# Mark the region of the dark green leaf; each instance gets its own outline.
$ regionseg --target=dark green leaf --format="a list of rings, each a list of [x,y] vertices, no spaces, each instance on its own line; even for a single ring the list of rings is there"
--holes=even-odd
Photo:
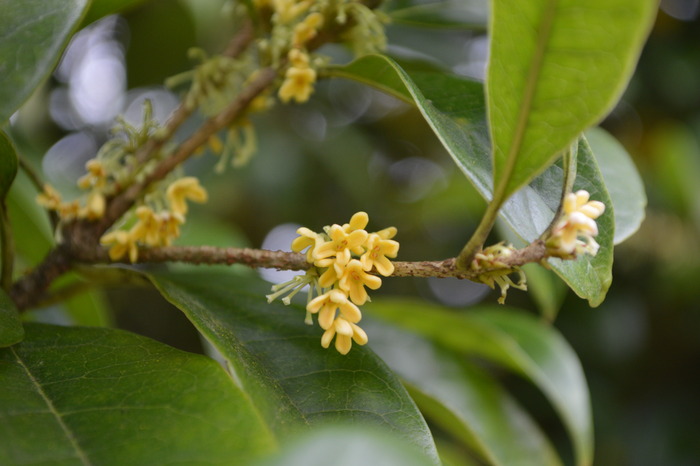
[[[14,180],[18,170],[18,160],[15,148],[10,140],[4,132],[0,130],[0,202],[3,202]]]
[[[485,29],[488,20],[489,6],[487,0],[444,0],[433,2],[415,4],[389,11],[389,15],[393,23],[400,23],[412,26],[442,28],[469,29]]]
[[[495,195],[500,202],[528,183],[546,168],[586,129],[600,121],[617,102],[635,68],[641,49],[653,22],[657,6],[655,2],[634,0],[589,0],[584,3],[576,0],[500,0],[492,2],[490,30],[490,53],[486,84],[490,134],[493,145]]]
[[[455,162],[485,199],[490,199],[492,195],[490,149],[482,84],[418,64],[405,64],[403,68],[389,58],[376,55],[364,57],[346,66],[333,68],[329,71],[331,75],[352,79],[372,86],[417,106]],[[611,280],[613,225],[612,208],[603,180],[590,149],[582,141],[578,153],[577,179],[574,185],[575,189],[587,189],[594,199],[604,202],[609,209],[599,221],[601,250],[595,258],[583,257],[576,261],[552,260],[550,264],[575,292],[595,306],[602,302]],[[559,166],[553,165],[528,186],[513,195],[503,206],[500,213],[516,234],[527,243],[539,237],[551,223],[560,202],[563,171]],[[591,280],[587,279],[590,270],[596,271]]]
[[[0,290],[0,347],[5,347],[13,345],[21,341],[24,337],[24,329],[17,310],[14,304],[8,295],[2,290]]]
[[[110,329],[60,327],[28,323],[26,338],[22,343],[0,351],[0,418],[0,463],[9,465],[28,464],[90,464],[113,465],[140,464],[242,464],[256,456],[274,449],[274,441],[247,397],[240,391],[217,363],[203,356],[186,353],[134,334]]]
[[[647,200],[642,180],[633,162],[624,147],[613,137],[601,128],[592,128],[586,132],[586,137],[598,164],[608,190],[614,210],[615,228],[614,243],[619,244],[636,232],[644,219]]]
[[[370,345],[401,377],[424,414],[444,430],[468,445],[490,464],[532,466],[556,465],[561,463],[555,451],[534,421],[507,392],[481,369],[415,334],[400,330],[395,327],[373,321],[365,326],[370,336]]]
[[[93,0],[82,23],[84,25],[89,24],[103,17],[111,14],[122,13],[136,7],[148,0]]]
[[[317,423],[349,423],[384,427],[396,432],[417,446],[436,462],[437,456],[431,435],[419,411],[396,377],[376,355],[366,348],[357,346],[345,357],[333,350],[320,347],[321,328],[304,325],[304,309],[294,305],[288,307],[278,302],[268,304],[265,297],[270,288],[260,280],[218,272],[158,272],[149,275],[164,297],[181,309],[200,331],[230,362],[245,391],[250,395],[273,430],[283,435]]]
[[[265,466],[354,466],[362,465],[429,466],[434,464],[434,460],[427,456],[414,445],[409,443],[404,439],[390,434],[384,430],[374,429],[363,426],[325,426],[314,430],[299,438],[282,450],[280,454],[272,460],[261,463]]]
[[[0,18],[0,123],[6,121],[24,102],[52,71],[69,39],[86,10],[89,0],[12,0],[3,2]]]
[[[556,330],[529,315],[508,310],[484,307],[468,313],[451,312],[434,305],[418,304],[412,301],[382,302],[372,303],[371,313],[425,336],[453,350],[485,358],[512,370],[534,383],[550,401],[560,416],[572,440],[578,465],[591,465],[593,453],[593,433],[589,395],[584,375],[576,354]]]

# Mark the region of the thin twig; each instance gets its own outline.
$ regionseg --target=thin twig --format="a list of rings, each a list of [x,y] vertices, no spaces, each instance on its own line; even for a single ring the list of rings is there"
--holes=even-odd
[[[282,270],[305,270],[312,267],[304,254],[288,252],[246,248],[224,248],[208,246],[170,246],[155,248],[140,248],[137,263],[141,264],[152,263],[181,262],[202,265],[227,264],[241,264],[255,268],[274,268]],[[501,266],[490,269],[484,268],[477,271],[471,270],[464,271],[456,268],[454,258],[437,261],[393,261],[395,269],[391,277],[426,277],[476,279],[478,275],[498,270],[514,269],[528,263],[541,261],[548,256],[543,242],[537,241],[522,249],[514,251],[510,256],[499,259]],[[98,248],[82,252],[81,261],[95,263],[112,263],[105,248]],[[123,258],[120,263],[129,263],[127,258]]]

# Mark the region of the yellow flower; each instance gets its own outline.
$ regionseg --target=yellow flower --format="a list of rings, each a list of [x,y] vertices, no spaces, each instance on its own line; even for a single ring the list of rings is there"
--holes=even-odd
[[[369,221],[368,213],[361,211],[354,214],[351,218],[349,223],[343,225],[343,228],[346,233],[350,233],[356,230],[361,230],[365,229]]]
[[[565,198],[563,204],[563,215],[552,230],[551,236],[546,242],[551,254],[558,256],[569,256],[581,253],[596,254],[599,248],[598,243],[592,238],[599,233],[595,220],[605,211],[605,205],[599,201],[589,201],[590,195],[586,190],[581,190],[574,193],[569,193]]]
[[[168,212],[160,212],[157,217],[159,224],[159,231],[160,245],[165,246],[169,246],[173,240],[180,236],[180,227],[184,222],[184,218],[180,215]]]
[[[364,287],[366,286],[374,290],[378,289],[382,283],[379,277],[366,273],[360,261],[356,259],[351,259],[347,265],[338,283],[340,288],[348,293],[351,300],[357,305],[362,305],[367,301],[368,295]]]
[[[328,348],[334,337],[336,337],[335,347],[339,353],[345,355],[350,351],[353,341],[359,345],[367,344],[368,340],[366,333],[359,326],[340,317],[338,317],[328,329],[324,333],[320,342],[324,348]]]
[[[186,214],[188,209],[186,199],[201,203],[206,202],[208,197],[205,189],[199,184],[199,180],[194,177],[183,177],[171,184],[167,189],[166,194],[170,207],[171,211],[175,214],[183,216]]]
[[[107,177],[107,173],[101,161],[95,159],[91,159],[86,162],[85,167],[87,171],[87,174],[81,177],[78,181],[78,186],[82,189],[87,189],[91,187],[95,187],[102,188],[106,183]]]
[[[103,194],[97,191],[92,191],[89,195],[86,202],[86,206],[80,210],[79,215],[82,218],[86,218],[90,220],[95,220],[100,218],[104,215],[105,209],[105,199]]]
[[[43,192],[39,193],[36,197],[36,201],[39,205],[48,209],[54,210],[58,209],[61,203],[61,196],[59,192],[49,184],[45,184],[43,188]]]
[[[348,263],[351,258],[351,251],[360,254],[363,252],[362,246],[369,234],[364,230],[357,230],[347,233],[344,228],[338,225],[332,225],[329,231],[330,241],[318,246],[313,253],[314,264],[324,267],[330,266],[334,262],[342,266]],[[323,261],[325,259],[335,257],[335,261]]]
[[[109,252],[109,256],[111,260],[115,261],[119,260],[128,253],[129,259],[132,263],[136,262],[138,255],[138,250],[135,237],[129,232],[123,230],[119,230],[103,235],[100,241],[101,244],[106,246],[111,245]]]
[[[314,262],[313,255],[314,251],[319,245],[323,244],[324,240],[322,236],[305,227],[301,227],[296,231],[300,236],[294,239],[291,245],[291,249],[295,252],[301,252],[305,249],[309,248],[306,254],[307,258],[307,262],[312,263]]]
[[[307,101],[313,91],[313,85],[316,80],[316,72],[310,68],[304,68],[290,67],[285,74],[285,79],[279,90],[278,94],[281,100],[286,103],[293,99],[298,103],[302,103]]]
[[[358,307],[349,301],[346,294],[338,289],[333,289],[311,300],[307,305],[307,311],[310,313],[318,313],[318,321],[320,326],[325,330],[329,329],[335,320],[336,314],[336,310],[340,310],[342,317],[349,322],[356,323],[360,321],[362,316],[361,312]]]
[[[374,266],[380,274],[384,276],[390,276],[394,270],[394,266],[387,257],[396,258],[399,248],[399,243],[393,240],[383,239],[378,233],[373,233],[369,235],[366,246],[366,252],[361,256],[360,260],[365,271],[370,271]]]
[[[161,242],[160,237],[160,222],[156,214],[150,207],[145,206],[141,206],[136,209],[136,215],[138,219],[137,223],[131,228],[131,234],[138,240],[149,246],[159,246]]]
[[[309,57],[307,53],[297,48],[292,48],[288,53],[288,58],[290,63],[292,67],[301,68],[309,68]]]
[[[59,217],[64,220],[70,220],[75,218],[79,216],[81,209],[78,199],[70,202],[65,203],[61,203],[56,210],[57,210]]]
[[[309,14],[301,23],[300,21],[294,28],[292,44],[296,47],[302,47],[307,42],[316,36],[318,31],[322,25],[324,20],[323,15],[317,12]]]

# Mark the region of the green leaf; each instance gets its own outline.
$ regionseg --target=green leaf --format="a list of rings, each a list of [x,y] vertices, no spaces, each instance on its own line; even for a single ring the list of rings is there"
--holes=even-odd
[[[47,212],[36,203],[37,190],[24,172],[20,171],[7,198],[7,208],[12,227],[16,251],[27,266],[34,266],[42,260],[50,249],[53,243],[53,235]]]
[[[7,347],[15,344],[21,341],[24,337],[24,329],[17,310],[13,302],[4,290],[0,290],[0,347]]]
[[[367,84],[417,106],[456,164],[485,199],[492,197],[492,183],[490,149],[482,84],[417,63],[405,63],[403,67],[388,57],[374,55],[364,57],[345,66],[332,68],[327,72],[333,76],[348,78]],[[608,209],[599,222],[601,250],[595,258],[583,257],[576,261],[551,260],[550,264],[575,292],[594,306],[601,303],[611,282],[613,219],[613,209],[602,178],[590,149],[583,141],[579,146],[575,189],[587,189],[592,197],[605,203]],[[563,169],[553,164],[530,185],[515,193],[502,207],[500,215],[521,239],[528,243],[537,239],[551,223],[560,203]],[[595,272],[591,281],[587,278],[591,270]]]
[[[71,35],[78,25],[87,8],[88,0],[15,0],[3,2],[0,22],[0,124],[8,119],[24,102],[52,71],[57,62]]]
[[[629,155],[622,145],[611,135],[601,128],[590,128],[585,134],[592,151],[595,156],[609,193],[614,210],[615,229],[614,243],[619,244],[637,231],[645,217],[645,209],[647,202],[644,186],[639,173]]]
[[[554,322],[563,303],[566,293],[566,288],[553,272],[542,267],[537,264],[526,264],[522,268],[527,278],[527,285],[529,293],[537,305],[542,316],[549,322]]]
[[[0,202],[3,202],[14,180],[18,170],[18,160],[16,151],[13,144],[4,132],[0,130]]]
[[[393,9],[387,12],[393,23],[405,24],[416,27],[451,28],[458,29],[486,29],[489,12],[488,2],[484,0],[445,0],[433,2],[413,4],[402,8]]]
[[[419,336],[376,321],[370,321],[364,326],[370,337],[370,345],[378,354],[401,377],[424,414],[442,429],[464,442],[480,454],[483,460],[495,465],[525,465],[540,466],[561,464],[554,449],[536,424],[515,400],[492,378],[485,371]]]
[[[529,315],[501,308],[483,307],[468,313],[451,312],[437,306],[399,300],[391,302],[385,301],[372,303],[371,313],[425,336],[452,350],[485,358],[512,370],[534,383],[551,402],[566,427],[573,442],[577,466],[590,465],[593,457],[593,432],[589,394],[582,368],[576,354],[556,330]]]
[[[615,229],[614,216],[614,208],[595,158],[586,140],[582,137],[578,147],[576,177],[572,191],[587,190],[593,199],[603,202],[607,209],[596,221],[599,233],[595,240],[601,245],[596,256],[583,255],[574,260],[549,259],[549,264],[579,297],[587,299],[592,307],[596,307],[602,303],[612,282],[613,242]],[[544,173],[535,179],[531,185],[534,195],[527,188],[515,194],[504,205],[502,214],[507,223],[524,242],[530,242],[536,239],[548,226],[558,207],[564,175],[563,170],[557,165],[553,165]]]
[[[629,80],[655,16],[656,2],[633,0],[590,0],[583,3],[577,0],[499,0],[493,2],[490,29],[490,55],[486,83],[488,114],[494,161],[495,198],[501,201],[526,184],[553,162],[585,129],[600,121],[615,105]]]
[[[286,447],[273,459],[263,462],[262,466],[288,466],[292,465],[315,466],[329,466],[385,465],[418,466],[429,466],[434,464],[434,460],[405,440],[384,430],[374,429],[363,426],[324,426],[315,429],[297,439]]]
[[[355,346],[347,356],[340,355],[333,349],[326,350],[320,346],[321,328],[304,325],[304,308],[295,305],[285,306],[278,302],[268,304],[265,297],[270,288],[259,279],[252,279],[218,271],[212,272],[157,272],[148,274],[164,297],[182,310],[198,329],[229,361],[244,390],[250,395],[273,430],[282,436],[311,425],[328,422],[380,426],[396,432],[415,445],[437,463],[437,455],[431,435],[421,414],[396,377],[370,349]]]
[[[0,351],[0,415],[4,421],[0,425],[0,463],[5,464],[90,464],[113,465],[136,464],[241,464],[274,448],[274,441],[245,394],[240,391],[217,363],[203,356],[182,352],[141,336],[111,329],[60,327],[27,323],[25,340],[20,344]]]
[[[91,2],[90,7],[81,24],[85,25],[89,24],[101,18],[112,14],[123,13],[138,6],[148,0],[96,0]]]

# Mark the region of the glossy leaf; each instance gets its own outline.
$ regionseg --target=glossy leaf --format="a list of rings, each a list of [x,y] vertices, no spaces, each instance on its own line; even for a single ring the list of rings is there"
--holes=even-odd
[[[504,200],[544,170],[586,129],[600,121],[615,105],[629,80],[655,16],[656,2],[633,0],[590,0],[582,3],[576,0],[499,0],[493,2],[490,26],[490,54],[486,82],[486,91],[490,133],[493,146],[495,191],[499,200]]]
[[[0,123],[6,121],[24,102],[52,71],[69,39],[85,12],[88,5],[88,0],[15,0],[3,2],[0,18],[0,72]]]
[[[17,310],[14,304],[8,295],[2,290],[0,290],[0,347],[5,347],[13,345],[21,341],[24,337],[24,329]]]
[[[522,407],[492,378],[485,371],[419,336],[376,321],[363,325],[370,336],[370,345],[404,381],[423,413],[443,430],[466,444],[479,453],[482,459],[493,465],[525,465],[540,466],[561,464],[554,449],[536,424]],[[368,313],[372,313],[372,307],[368,306]]]
[[[252,398],[273,430],[282,436],[317,423],[345,423],[386,427],[400,434],[437,462],[437,455],[430,433],[419,411],[396,377],[369,348],[355,346],[347,356],[340,355],[333,349],[326,350],[320,346],[321,328],[304,325],[304,309],[294,305],[288,307],[279,302],[267,303],[265,297],[270,287],[259,279],[252,279],[218,271],[210,272],[160,272],[150,274],[151,279],[166,299],[181,309],[206,338],[228,359],[243,388]]]
[[[418,3],[390,10],[388,13],[393,23],[404,24],[416,27],[449,28],[462,29],[485,29],[488,20],[489,6],[487,0],[444,0],[434,2]]]
[[[588,389],[580,363],[575,353],[555,329],[521,312],[486,307],[466,313],[451,312],[437,306],[405,301],[383,302],[373,303],[371,313],[425,336],[455,351],[485,358],[512,370],[534,383],[550,401],[560,416],[572,440],[578,465],[590,465],[593,455],[591,411]]]
[[[4,132],[0,130],[0,202],[3,202],[14,180],[18,170],[18,160],[15,148],[10,140]]]
[[[637,231],[645,217],[645,209],[647,202],[644,186],[639,173],[629,155],[622,145],[612,136],[601,128],[592,128],[585,132],[586,138],[596,159],[610,196],[614,210],[615,226],[614,243],[619,244]]]
[[[577,295],[588,300],[590,305],[594,307],[602,303],[612,282],[613,242],[615,229],[614,216],[614,208],[595,158],[584,137],[578,142],[576,178],[573,187],[573,192],[582,189],[588,191],[593,199],[603,202],[607,209],[596,221],[599,233],[595,240],[601,245],[596,256],[583,255],[574,260],[549,259],[549,264]],[[533,241],[547,228],[558,207],[564,175],[563,170],[558,165],[554,165],[534,180],[530,187],[522,190],[510,198],[504,206],[502,215],[514,232],[525,242]]]
[[[330,466],[384,465],[409,466],[428,466],[435,464],[433,460],[404,439],[390,434],[386,431],[357,426],[324,426],[315,429],[290,443],[273,459],[263,462],[260,466]]]
[[[26,324],[26,339],[18,345],[0,350],[0,414],[0,464],[95,464],[112,465],[135,464],[241,464],[275,448],[274,441],[247,397],[240,391],[217,363],[205,357],[179,351],[141,336],[111,329],[57,327],[38,324]]]
[[[421,64],[407,63],[402,66],[387,57],[375,55],[362,58],[346,66],[333,68],[328,72],[332,75],[360,81],[416,105],[457,165],[486,200],[492,197],[492,181],[490,151],[482,84]],[[584,257],[576,261],[551,260],[551,266],[577,294],[595,306],[602,302],[611,280],[613,225],[612,209],[603,180],[590,149],[582,141],[578,153],[576,189],[587,189],[594,199],[604,202],[609,208],[599,222],[601,252],[595,258]],[[502,207],[500,215],[521,239],[527,242],[533,241],[541,235],[550,224],[558,208],[563,180],[563,172],[560,166],[552,165],[530,185],[515,193]]]

